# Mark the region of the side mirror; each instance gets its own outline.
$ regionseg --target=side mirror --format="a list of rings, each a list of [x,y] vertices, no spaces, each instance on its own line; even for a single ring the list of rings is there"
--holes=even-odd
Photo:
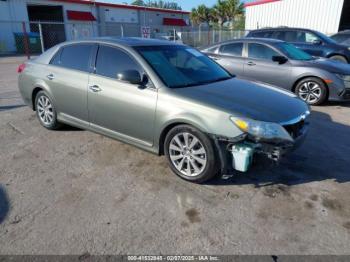
[[[141,85],[143,82],[143,80],[140,74],[137,70],[126,70],[117,74],[117,78],[118,80],[126,82],[137,85]]]
[[[272,59],[272,61],[277,62],[280,64],[283,64],[287,62],[288,60],[286,57],[282,56],[273,56]]]
[[[317,39],[318,40],[314,40],[312,43],[315,45],[322,45],[323,42],[321,40]]]

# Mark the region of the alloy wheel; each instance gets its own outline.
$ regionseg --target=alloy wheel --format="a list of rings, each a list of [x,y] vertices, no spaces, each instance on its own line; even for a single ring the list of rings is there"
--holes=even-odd
[[[46,125],[51,125],[53,122],[54,118],[53,107],[51,102],[48,97],[47,97],[43,95],[39,97],[37,104],[37,108],[39,117],[42,122]]]
[[[184,175],[193,177],[201,174],[205,168],[207,164],[207,154],[205,149],[203,145],[197,137],[190,133],[186,132],[182,132],[175,135],[170,142],[169,147],[169,156],[172,163],[176,169]]]
[[[319,84],[315,82],[314,82],[309,81],[302,84],[299,89],[298,94],[301,99],[310,104],[314,104],[315,103],[321,98],[322,94],[322,90]]]

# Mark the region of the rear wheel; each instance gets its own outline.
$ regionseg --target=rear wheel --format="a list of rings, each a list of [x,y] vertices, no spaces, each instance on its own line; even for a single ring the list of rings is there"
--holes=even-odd
[[[170,130],[165,139],[164,151],[168,161],[169,165],[173,172],[182,178],[189,181],[200,183],[204,182],[214,177],[218,172],[218,167],[216,163],[216,156],[214,147],[211,140],[205,134],[193,127],[186,125],[179,125]]]
[[[309,77],[302,80],[298,83],[296,87],[295,92],[298,96],[301,99],[310,105],[319,105],[323,103],[327,98],[327,88],[323,81],[317,78],[313,77]]]
[[[53,130],[60,128],[62,125],[57,120],[57,114],[54,106],[48,94],[44,91],[40,91],[36,96],[35,103],[35,107],[37,116],[42,126],[43,126],[48,129]]]
[[[348,63],[347,59],[344,57],[339,55],[336,55],[329,57],[329,59],[344,63]]]

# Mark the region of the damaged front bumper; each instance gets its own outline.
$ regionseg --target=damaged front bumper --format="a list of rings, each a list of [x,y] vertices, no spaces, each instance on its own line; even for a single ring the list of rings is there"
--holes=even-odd
[[[293,139],[292,141],[272,140],[267,141],[265,140],[257,140],[245,134],[235,138],[228,138],[216,136],[214,134],[213,138],[218,151],[222,169],[222,174],[228,174],[235,170],[246,172],[249,168],[251,166],[254,155],[259,154],[265,156],[273,161],[277,162],[284,156],[298,148],[304,141],[307,134],[309,123],[303,121],[292,125],[285,125],[284,127]]]

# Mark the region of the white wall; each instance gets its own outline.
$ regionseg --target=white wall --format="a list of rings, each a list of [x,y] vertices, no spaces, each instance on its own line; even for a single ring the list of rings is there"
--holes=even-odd
[[[246,9],[246,30],[250,30],[259,28],[268,27],[286,26],[291,27],[300,27],[307,28],[323,32],[324,33],[329,34],[338,32],[341,14],[344,0],[280,0],[282,1],[275,2],[252,6],[248,6]]]
[[[138,10],[130,9],[125,9],[109,7],[102,7],[105,13],[105,22],[127,23],[138,23]]]

